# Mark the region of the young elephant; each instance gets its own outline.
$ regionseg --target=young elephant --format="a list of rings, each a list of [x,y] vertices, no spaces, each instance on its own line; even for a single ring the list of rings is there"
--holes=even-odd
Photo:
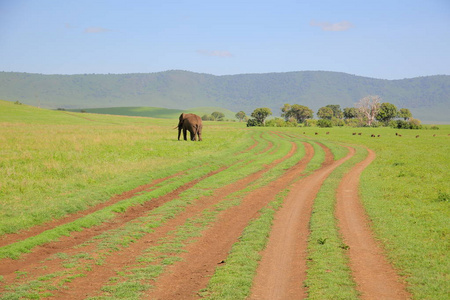
[[[203,127],[201,118],[197,115],[193,114],[188,114],[182,113],[179,118],[178,129],[178,140],[180,140],[181,129],[182,131],[183,129],[183,134],[184,140],[187,140],[187,131],[191,132],[190,133],[190,136],[192,141],[196,141],[198,135],[198,140],[202,142],[202,127]]]

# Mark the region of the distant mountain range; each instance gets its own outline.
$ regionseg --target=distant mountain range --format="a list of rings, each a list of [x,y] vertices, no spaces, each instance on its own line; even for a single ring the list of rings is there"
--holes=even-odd
[[[65,108],[70,109],[114,107],[158,107],[176,109],[185,109],[204,106],[222,107],[235,112],[242,110],[249,114],[257,107],[270,107],[275,115],[280,115],[280,109],[285,103],[306,105],[316,112],[320,107],[330,104],[338,104],[342,107],[353,107],[358,100],[368,95],[380,95],[383,101],[393,103],[399,108],[409,108],[415,117],[427,123],[450,123],[450,75],[440,75],[398,80],[387,80],[370,78],[335,72],[317,71],[307,71],[279,73],[228,75],[218,76],[182,71],[167,71],[158,73],[136,74],[119,74],[49,75],[9,72],[0,72],[0,100],[17,101],[27,104],[47,108]]]

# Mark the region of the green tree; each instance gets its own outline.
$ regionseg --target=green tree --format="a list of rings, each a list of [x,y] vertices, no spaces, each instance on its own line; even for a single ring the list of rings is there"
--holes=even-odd
[[[309,119],[313,117],[313,111],[309,108],[305,106],[296,104],[292,105],[288,113],[288,117],[294,117],[299,123],[303,123],[306,119]]]
[[[252,112],[251,116],[257,120],[257,122],[262,124],[265,125],[265,120],[268,116],[272,115],[272,112],[270,108],[257,108]]]
[[[236,113],[235,117],[241,122],[247,117],[244,111],[238,111],[240,112]]]
[[[340,107],[340,105],[326,105],[326,107],[327,107],[331,109],[332,109],[333,113],[333,117],[338,119],[342,119],[343,117],[343,113]]]
[[[281,109],[282,112],[281,117],[284,117],[287,122],[291,116],[290,115],[291,105],[286,103]]]
[[[399,111],[398,117],[403,118],[405,121],[412,117],[412,114],[409,109],[403,108],[402,107]]]
[[[398,113],[397,107],[393,104],[385,102],[380,105],[379,110],[376,116],[376,118],[377,120],[385,123],[386,124],[391,120],[396,117],[397,117]]]
[[[224,117],[225,117],[224,113],[215,111],[216,112],[214,112],[211,114],[214,118],[216,121],[223,121]]]
[[[358,110],[356,108],[352,107],[353,108],[344,108],[343,115],[345,119],[352,119],[357,117],[358,115]]]
[[[326,119],[330,120],[332,119],[334,115],[333,111],[330,107],[326,106],[327,107],[322,107],[318,110],[317,115],[320,119]]]
[[[211,115],[206,114],[202,116],[201,119],[205,121],[214,121],[214,117]]]

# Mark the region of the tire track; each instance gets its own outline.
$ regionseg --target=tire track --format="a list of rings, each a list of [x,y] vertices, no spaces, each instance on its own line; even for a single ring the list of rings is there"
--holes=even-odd
[[[9,234],[5,235],[0,238],[0,248],[6,246],[22,241],[28,238],[35,237],[44,232],[75,221],[121,201],[129,199],[143,192],[148,192],[154,190],[155,186],[173,178],[184,175],[190,170],[184,170],[164,178],[156,179],[152,182],[148,184],[140,186],[132,190],[124,192],[122,194],[114,196],[106,202],[101,203],[91,208],[69,215],[64,218],[33,227],[25,231],[13,234]],[[145,209],[151,210],[170,200],[167,198],[174,197],[193,186],[199,181],[197,179],[178,188],[174,191],[168,194],[155,198],[148,202],[138,207],[131,207],[125,212],[117,215],[115,219],[105,223],[90,228],[86,228],[81,232],[71,232],[71,241],[80,244],[96,235],[99,235],[103,231],[110,230],[113,226],[118,227],[117,222],[126,222],[132,219],[140,216]],[[67,238],[62,238],[57,241],[34,247],[31,251],[34,255],[23,255],[21,260],[26,265],[26,261],[34,260],[53,253],[52,249],[62,249],[73,246],[68,244]],[[9,266],[0,269],[0,275],[5,274],[10,266],[14,267],[18,262],[17,260],[4,259],[0,259],[1,264]],[[266,140],[268,144],[268,148],[255,155],[259,155],[269,150],[274,144]],[[260,143],[254,139],[255,143],[250,148],[239,154],[241,154],[251,150]],[[215,174],[214,171],[212,173],[202,176],[201,180]],[[218,172],[231,166],[231,165],[218,170]],[[239,163],[235,161],[232,165]]]
[[[60,219],[52,221],[39,225],[33,227],[25,231],[12,234],[7,234],[1,237],[0,242],[0,247],[1,247],[35,236],[53,228],[69,223],[107,207],[123,200],[129,199],[139,194],[139,193],[152,191],[156,185],[160,184],[170,179],[186,174],[190,170],[186,170],[166,177],[153,180],[151,183],[139,186],[133,189],[114,196],[105,202],[100,203],[92,207],[82,211],[68,215]]]
[[[308,227],[314,200],[324,181],[335,169],[354,155],[354,149],[350,147],[347,156],[337,161],[333,161],[333,156],[330,150],[323,145],[319,144],[325,151],[326,158],[321,168],[309,176],[302,179],[292,185],[291,191],[284,201],[283,205],[275,215],[274,222],[268,243],[263,253],[253,284],[250,299],[299,299],[306,298],[306,290],[303,286],[303,282],[306,278],[307,239],[309,235]]]
[[[93,269],[89,272],[87,277],[77,278],[67,285],[67,289],[55,293],[56,298],[71,299],[83,299],[88,296],[92,296],[98,293],[102,286],[106,284],[111,277],[116,276],[119,271],[127,266],[133,265],[136,263],[135,259],[150,247],[157,245],[159,240],[167,237],[168,233],[174,230],[179,226],[183,225],[187,220],[192,218],[214,205],[227,196],[245,188],[280,163],[292,156],[296,150],[296,145],[292,142],[292,148],[285,156],[267,165],[261,170],[237,181],[214,191],[212,196],[200,198],[196,203],[186,208],[186,210],[160,227],[155,229],[155,231],[147,235],[131,245],[127,248],[117,252],[106,260],[103,266],[93,266]]]
[[[95,236],[112,229],[117,228],[130,221],[138,218],[144,215],[150,211],[177,197],[183,192],[191,188],[202,180],[220,172],[226,168],[224,167],[220,169],[209,173],[201,177],[189,182],[169,193],[160,197],[152,199],[137,207],[133,206],[123,213],[118,214],[114,219],[96,226],[85,229],[79,232],[74,232],[68,237],[63,237],[58,240],[33,248],[31,252],[23,255],[19,260],[8,259],[8,258],[0,260],[2,267],[0,270],[0,276],[4,276],[9,275],[16,271],[35,264],[49,256],[59,252],[76,246],[82,244]]]
[[[148,192],[154,190],[155,186],[173,178],[184,175],[193,169],[198,167],[193,168],[181,171],[163,178],[158,178],[147,184],[142,185],[130,190],[117,195],[115,195],[105,202],[100,203],[87,209],[71,214],[65,216],[59,219],[50,221],[40,225],[34,226],[26,230],[15,233],[5,234],[0,237],[0,248],[17,242],[37,235],[43,232],[62,225],[69,223],[107,207],[123,200],[129,199],[143,192]],[[254,144],[245,150],[238,153],[241,154],[249,152],[260,143],[252,136]],[[265,153],[264,149],[260,154]],[[267,141],[269,146],[271,145],[269,141]],[[261,133],[261,140],[263,138]]]
[[[223,171],[230,166],[227,166],[188,183],[167,195],[152,199],[144,204],[137,207],[132,207],[110,222],[74,233],[69,237],[64,237],[57,241],[33,249],[32,253],[26,254],[19,260],[15,260],[5,259],[1,261],[0,275],[4,276],[5,282],[14,282],[16,277],[15,271],[28,272],[36,277],[60,270],[61,266],[60,260],[54,260],[46,263],[47,267],[43,271],[41,261],[59,252],[65,253],[69,255],[73,255],[83,252],[95,252],[95,246],[91,245],[74,249],[75,246],[80,245],[92,238],[114,228],[118,228],[124,224],[146,214],[154,208],[177,197],[182,192],[192,187],[200,181]],[[213,205],[219,199],[239,189],[243,189],[279,163],[293,155],[294,151],[292,150],[288,155],[263,167],[263,169],[241,180],[236,184],[231,184],[210,198],[209,202],[204,200],[204,205]],[[130,255],[129,251],[135,254],[135,250],[127,248],[117,255],[114,253],[106,269],[105,275],[98,271],[97,276],[89,271],[87,279],[87,287],[91,283],[104,276],[106,280],[116,274],[108,273],[110,266],[123,264],[122,256],[126,259],[125,265],[131,261],[134,256]],[[147,248],[158,239],[150,233],[151,241],[143,239],[143,245]],[[169,231],[175,228],[163,225],[164,228],[160,231],[163,236]],[[86,292],[85,288],[81,289],[77,285],[74,290],[82,292]],[[205,206],[194,207],[193,212]],[[191,216],[187,213],[184,220]],[[267,141],[269,146],[274,144]],[[92,273],[96,280],[92,280]],[[271,146],[265,149],[270,150]],[[105,282],[98,281],[102,284]]]
[[[107,207],[123,200],[129,199],[143,192],[153,191],[155,186],[175,177],[181,176],[187,173],[191,170],[198,167],[195,167],[190,169],[181,171],[167,177],[156,179],[149,183],[137,187],[133,189],[114,196],[105,202],[100,203],[88,209],[71,214],[59,219],[47,222],[41,225],[34,226],[26,230],[19,232],[10,234],[6,234],[0,237],[0,248],[17,242],[40,234],[48,230],[69,223]],[[247,153],[257,146],[260,143],[252,136],[254,144],[247,149],[238,153],[239,154]],[[270,149],[271,143],[269,142],[267,150]],[[260,154],[265,153],[264,149]]]
[[[149,291],[144,298],[157,299],[194,299],[199,297],[195,295],[200,289],[205,288],[218,263],[226,258],[232,246],[238,239],[244,229],[251,220],[259,216],[259,210],[272,201],[279,192],[284,189],[300,175],[314,155],[314,149],[310,144],[304,143],[306,154],[297,164],[286,171],[282,176],[263,187],[253,191],[244,198],[239,206],[233,207],[221,213],[214,224],[206,230],[203,234],[196,242],[191,244],[186,248],[187,252],[181,255],[183,260],[169,267],[167,271],[159,278],[155,281],[155,288]]]
[[[338,220],[339,227],[345,243],[350,247],[348,251],[352,273],[357,284],[358,291],[361,293],[363,299],[410,299],[411,295],[406,290],[406,285],[402,282],[400,277],[384,255],[381,245],[375,240],[374,235],[370,227],[370,223],[358,195],[358,189],[360,176],[363,170],[375,159],[376,155],[372,150],[368,149],[368,154],[367,158],[353,167],[343,178],[337,191],[337,201],[335,214]]]

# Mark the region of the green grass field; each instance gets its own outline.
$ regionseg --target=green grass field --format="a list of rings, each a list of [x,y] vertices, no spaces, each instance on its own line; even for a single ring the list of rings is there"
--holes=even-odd
[[[224,113],[225,119],[230,120],[236,120],[235,113],[227,109],[216,107],[200,107],[192,108],[187,110],[171,109],[152,107],[111,107],[109,108],[91,108],[81,109],[85,112],[89,113],[114,115],[133,116],[147,117],[169,119],[177,119],[181,113],[194,113],[202,117],[204,114],[209,115],[214,112],[218,111]],[[80,109],[70,109],[67,111],[76,112],[80,112]]]
[[[114,196],[156,179],[184,173],[155,190],[135,197],[40,236],[0,248],[0,258],[17,257],[36,246],[88,227],[110,220],[114,214],[176,189],[184,183],[224,167],[229,168],[181,195],[179,201],[167,203],[138,222],[101,238],[98,247],[109,253],[127,245],[171,218],[201,195],[207,195],[224,184],[238,180],[286,154],[291,142],[311,141],[318,153],[307,169],[311,171],[319,166],[322,158],[316,141],[329,147],[337,160],[345,155],[344,145],[354,146],[357,150],[355,158],[338,168],[325,182],[317,197],[311,223],[309,255],[323,264],[308,263],[307,285],[311,299],[352,299],[357,297],[332,213],[334,208],[334,191],[343,173],[364,156],[364,146],[376,151],[377,158],[362,174],[360,190],[361,198],[377,237],[384,247],[388,258],[406,280],[414,299],[448,299],[450,266],[448,259],[450,225],[450,174],[450,125],[439,125],[439,130],[396,130],[389,128],[247,128],[240,122],[204,122],[203,143],[177,141],[177,111],[172,119],[163,119],[54,111],[0,101],[0,237],[20,231],[89,208]],[[246,229],[241,240],[233,249],[226,269],[216,272],[207,289],[202,292],[205,297],[221,299],[236,299],[248,296],[258,252],[264,247],[274,214],[282,202],[285,190]],[[193,238],[214,221],[217,214],[240,199],[244,195],[234,195],[233,201],[226,201],[206,211],[197,219],[188,222],[140,259],[153,262],[146,270],[135,267],[133,274],[114,279],[103,290],[113,298],[134,286],[134,297],[149,287],[137,282],[155,277],[177,260],[176,254]],[[32,295],[35,290],[42,295],[46,280],[34,289],[32,282],[9,288],[8,298],[15,299],[12,295]],[[301,152],[283,164],[248,189],[256,189],[280,174],[302,156]],[[64,257],[67,268],[80,269],[84,258]],[[274,151],[255,159],[269,144],[273,144]],[[74,272],[65,275],[55,274],[50,275],[68,280],[80,273]],[[226,277],[237,273],[246,282],[235,282]],[[255,253],[245,266],[241,264],[250,250]],[[323,270],[332,265],[339,271],[324,274]],[[260,142],[255,149],[242,153],[256,141]],[[316,240],[327,238],[326,249]],[[284,134],[284,139],[273,135],[273,130]],[[104,256],[91,260],[100,265]]]

